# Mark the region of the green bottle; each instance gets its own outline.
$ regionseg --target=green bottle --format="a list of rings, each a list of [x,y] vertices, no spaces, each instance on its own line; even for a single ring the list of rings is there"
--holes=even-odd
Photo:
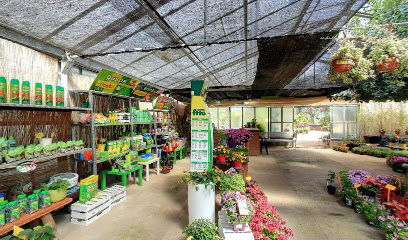
[[[6,78],[4,77],[0,77],[0,103],[6,103],[7,101],[7,85]]]
[[[29,81],[23,81],[22,84],[22,104],[30,104],[30,85]]]
[[[45,93],[46,97],[46,106],[53,106],[53,92],[52,85],[46,85],[45,87],[46,95]]]
[[[60,86],[56,86],[56,106],[63,107],[64,107],[64,88]]]
[[[35,105],[41,105],[43,104],[42,85],[41,83],[35,83]]]
[[[19,80],[17,79],[11,79],[10,84],[10,93],[11,103],[18,104],[20,103],[19,94],[20,96]]]

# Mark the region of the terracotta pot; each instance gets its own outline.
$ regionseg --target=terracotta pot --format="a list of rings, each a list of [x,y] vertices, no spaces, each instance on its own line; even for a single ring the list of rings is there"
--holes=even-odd
[[[224,155],[218,155],[218,162],[221,163],[225,163],[226,161],[226,156]]]
[[[383,59],[382,64],[378,65],[377,66],[378,71],[390,71],[394,70],[398,67],[399,63],[397,60],[397,58],[393,56],[389,56],[390,59],[391,57],[391,60],[387,62],[384,60]]]
[[[337,58],[332,61],[333,69],[335,72],[342,73],[348,72],[352,67],[352,65],[350,63],[351,59],[345,58]]]
[[[380,132],[380,135],[385,135],[385,132]]]
[[[405,135],[408,135],[408,131],[405,131]]]
[[[242,168],[243,163],[242,162],[234,161],[233,162],[233,166],[236,168]]]
[[[255,123],[253,123],[252,126],[252,128],[257,128],[257,124]]]
[[[166,174],[170,173],[171,169],[169,168],[162,168],[162,171],[161,172],[165,174]]]
[[[400,132],[395,131],[396,136],[397,135],[400,135]]]

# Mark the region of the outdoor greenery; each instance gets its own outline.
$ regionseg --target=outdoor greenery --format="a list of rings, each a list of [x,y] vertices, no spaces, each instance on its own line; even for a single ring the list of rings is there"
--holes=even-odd
[[[245,183],[243,178],[240,174],[235,172],[235,169],[234,172],[228,172],[221,174],[221,177],[219,187],[220,191],[226,192],[229,191],[235,192],[238,191],[244,193],[246,188],[245,187]]]
[[[9,235],[2,238],[0,240],[17,240],[21,239],[34,240],[46,240],[55,239],[56,237],[54,233],[54,229],[49,222],[43,226],[37,226],[32,229],[26,229],[19,233],[17,236]]]
[[[343,143],[346,144],[359,145],[363,143],[361,139],[359,137],[355,137],[351,135],[348,135],[342,139]]]
[[[404,157],[408,157],[408,152],[406,151],[392,150],[388,148],[375,147],[377,148],[371,147],[362,146],[358,147],[355,147],[351,150],[355,153],[366,155],[368,155],[382,158],[395,156]]]

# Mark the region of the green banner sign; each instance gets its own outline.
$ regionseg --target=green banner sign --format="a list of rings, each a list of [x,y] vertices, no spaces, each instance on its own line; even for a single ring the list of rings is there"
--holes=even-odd
[[[134,88],[138,85],[139,81],[119,74],[105,69],[102,69],[92,84],[90,89],[93,90],[103,92],[110,93],[127,96],[130,96]]]

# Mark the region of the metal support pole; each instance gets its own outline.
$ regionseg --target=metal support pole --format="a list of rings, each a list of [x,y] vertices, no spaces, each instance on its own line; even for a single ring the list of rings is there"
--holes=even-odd
[[[94,115],[93,96],[92,92],[89,92],[89,101],[91,120],[91,139],[92,155],[93,173],[95,175],[97,175],[97,168],[96,155],[95,136],[95,132]]]

